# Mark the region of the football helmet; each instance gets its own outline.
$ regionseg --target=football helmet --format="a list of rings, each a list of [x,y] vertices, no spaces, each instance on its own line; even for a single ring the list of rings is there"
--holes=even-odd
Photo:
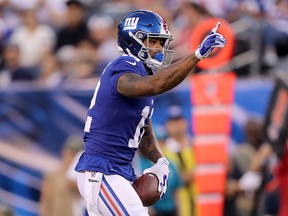
[[[120,23],[118,26],[118,46],[119,50],[124,52],[127,54],[132,54],[142,60],[146,65],[148,67],[152,69],[156,69],[170,65],[173,57],[173,51],[169,49],[170,42],[172,41],[172,36],[169,31],[168,26],[166,22],[161,16],[154,12],[146,10],[138,10],[128,14]],[[156,38],[161,39],[162,48],[149,48],[149,42],[150,38]],[[153,51],[153,53],[157,53],[152,58],[148,51]],[[146,39],[146,45],[143,43]]]

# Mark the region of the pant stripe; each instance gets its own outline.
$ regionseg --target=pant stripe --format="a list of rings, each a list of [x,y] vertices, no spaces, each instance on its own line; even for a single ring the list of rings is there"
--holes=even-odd
[[[103,196],[101,192],[100,195],[99,195],[101,199],[104,203],[112,215],[113,216],[118,216],[113,212],[113,208],[112,210],[111,208]]]
[[[103,191],[104,198],[106,198],[106,199],[110,205],[111,208],[114,209],[114,213],[115,211],[117,215],[129,215],[123,204],[121,202],[111,187],[105,178],[106,177],[103,177],[101,187],[101,192]]]

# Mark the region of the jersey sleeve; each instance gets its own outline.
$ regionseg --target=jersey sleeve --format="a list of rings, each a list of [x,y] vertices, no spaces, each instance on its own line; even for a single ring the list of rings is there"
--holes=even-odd
[[[126,56],[119,59],[119,60],[114,66],[111,73],[111,81],[114,89],[117,93],[117,82],[118,80],[123,74],[128,73],[135,73],[141,76],[143,76],[143,71],[146,71],[144,67],[142,62],[134,58],[129,56]]]

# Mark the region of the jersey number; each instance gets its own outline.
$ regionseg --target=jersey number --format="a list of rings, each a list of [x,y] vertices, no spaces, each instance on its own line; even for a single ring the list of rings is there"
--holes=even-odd
[[[143,110],[141,115],[142,117],[136,128],[133,139],[129,139],[128,147],[129,146],[131,148],[138,148],[140,142],[142,138],[145,131],[144,128],[145,124],[145,120],[149,117],[149,106],[145,106]]]
[[[94,92],[93,97],[90,104],[89,109],[92,109],[96,102],[96,99],[98,91],[100,87],[101,81],[101,79],[99,79],[99,80],[96,87]],[[91,125],[92,121],[92,117],[91,116],[87,116],[84,129],[85,132],[90,132]],[[111,62],[105,67],[105,69],[104,69],[102,74],[104,74],[106,70],[106,69],[110,64]]]

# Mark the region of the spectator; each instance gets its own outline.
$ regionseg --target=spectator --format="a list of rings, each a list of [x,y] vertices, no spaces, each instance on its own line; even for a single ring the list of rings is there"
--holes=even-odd
[[[74,157],[67,169],[66,174],[68,180],[68,184],[69,190],[70,190],[76,193],[80,193],[79,192],[77,185],[77,172],[75,171],[75,167],[84,149],[79,149],[81,150],[77,152]],[[76,200],[75,205],[77,208],[74,209],[75,213],[74,215],[77,216],[82,216],[85,212],[85,216],[88,216],[88,212],[86,210],[86,206],[84,201],[81,197],[79,200]],[[83,146],[84,148],[84,145]]]
[[[14,81],[35,80],[37,76],[34,68],[26,67],[21,66],[20,59],[20,51],[18,45],[9,44],[4,48],[3,55],[3,63],[0,69],[0,84],[1,86],[5,86],[9,84],[13,81]]]
[[[116,20],[121,20],[125,15],[131,11],[135,10],[137,8],[139,9],[146,8],[146,7],[148,3],[147,1],[141,1],[146,5],[143,7],[135,7],[135,5],[138,0],[130,1],[132,0],[111,0],[107,1],[99,0],[97,1],[103,1],[101,5],[98,6],[100,12],[101,11],[103,13],[108,14]]]
[[[35,9],[29,9],[21,12],[23,21],[23,24],[16,28],[14,32],[12,33],[10,41],[11,43],[16,45],[19,47],[20,55],[20,62],[21,66],[28,67],[37,67],[40,63],[43,56],[47,53],[53,50],[55,42],[55,35],[54,30],[47,25],[39,24],[37,19]]]
[[[70,74],[69,78],[76,79],[82,79],[95,77],[95,69],[96,71],[95,62],[95,56],[97,56],[95,46],[92,40],[88,39],[82,39],[77,45],[77,46],[75,50],[77,54],[77,58],[73,73],[74,74]]]
[[[56,57],[53,53],[47,53],[43,58],[40,67],[40,75],[38,78],[39,81],[41,81],[41,85],[47,86],[50,87],[56,86],[63,82],[65,78],[65,77],[64,73],[61,71],[60,67],[59,62]]]
[[[264,25],[264,30],[263,34],[264,40],[264,46],[263,63],[269,67],[275,67],[279,60],[278,47],[283,46],[287,51],[288,43],[288,4],[286,0],[272,0],[270,1],[266,1],[266,22]],[[287,55],[288,53],[286,50],[285,55]]]
[[[92,56],[94,57],[95,65],[97,69],[96,74],[100,75],[108,63],[120,55],[120,53],[117,48],[117,41],[114,35],[117,35],[114,33],[115,29],[115,25],[114,21],[110,16],[102,14],[102,15],[98,14],[90,17],[88,21],[88,25],[89,35],[96,48],[96,52]]]
[[[57,34],[57,39],[56,50],[65,45],[71,45],[75,46],[83,39],[88,37],[88,32],[86,24],[85,15],[85,8],[81,1],[75,0],[69,0],[66,2],[67,10],[67,24],[61,28]]]
[[[242,175],[242,174],[237,166],[231,158],[229,158],[228,162],[226,186],[225,194],[224,211],[224,216],[232,216],[230,215],[237,216],[242,216],[246,215],[241,213],[243,212],[239,212],[237,206],[237,200],[240,192],[242,192],[240,187],[239,186],[239,181]]]
[[[180,173],[181,178],[184,185],[184,189],[179,192],[181,201],[180,206],[182,212],[181,215],[184,216],[190,216],[195,214],[194,209],[194,195],[193,184],[194,172],[195,164],[193,151],[192,146],[192,138],[188,132],[188,125],[187,121],[182,114],[181,109],[177,106],[171,106],[169,109],[169,114],[168,119],[165,125],[166,127],[168,136],[165,142],[165,146],[163,150],[164,155],[176,165],[177,169]]]
[[[262,138],[262,123],[260,119],[256,118],[250,118],[244,126],[244,130],[246,139],[245,143],[239,144],[240,145],[236,148],[232,158],[234,166],[238,168],[241,175],[248,171],[252,160],[257,151],[260,147],[263,141]],[[254,196],[248,195],[246,193],[242,193],[238,190],[237,201],[237,206],[239,215],[244,216],[250,216],[254,207]],[[238,180],[238,178],[233,180]]]
[[[245,215],[274,215],[279,209],[279,214],[276,213],[276,215],[286,216],[288,211],[287,204],[287,173],[287,166],[288,162],[287,151],[287,145],[285,145],[284,154],[285,156],[279,160],[278,164],[274,167],[270,164],[271,160],[274,156],[273,150],[270,144],[264,142],[257,151],[254,156],[251,162],[249,169],[241,178],[239,182],[239,187],[253,198],[254,198],[251,202],[257,207]],[[269,175],[271,170],[268,170],[268,165],[273,169],[274,169],[273,173],[276,178],[270,182],[270,186],[268,186],[266,191],[263,191],[265,184],[271,180]],[[269,204],[271,206],[261,206],[264,200],[264,205],[272,197],[273,197]],[[279,191],[274,190],[278,188],[279,186]],[[278,195],[280,195],[280,201],[278,196]]]
[[[80,197],[79,192],[74,191],[70,189],[70,182],[67,177],[66,173],[75,156],[79,151],[83,149],[83,145],[82,140],[75,137],[69,137],[64,144],[62,151],[61,158],[61,163],[57,170],[54,171],[45,175],[43,182],[42,192],[40,202],[40,208],[41,216],[74,216],[74,212],[76,208],[81,208],[81,206],[78,206],[78,201]]]
[[[175,35],[175,40],[173,43],[176,60],[175,58],[174,61],[181,58],[186,55],[191,51],[191,44],[190,46],[191,41],[190,39],[193,34],[193,31],[196,26],[206,19],[211,16],[205,8],[200,5],[196,3],[190,2],[185,2],[180,8],[180,13],[179,11],[180,16],[175,20],[174,29],[175,27],[174,31],[178,34]]]
[[[77,48],[71,45],[66,45],[59,48],[59,49],[56,53],[56,57],[59,62],[60,66],[60,70],[61,70],[65,78],[68,79],[69,77],[73,77],[73,74],[75,74],[75,68],[77,61],[78,57]]]
[[[260,146],[262,143],[262,123],[260,119],[256,118],[250,118],[247,122],[244,127],[245,138],[245,142],[240,144],[239,145],[235,150],[234,155],[234,160],[237,165],[242,173],[245,173],[249,168],[251,161],[257,150]]]
[[[0,204],[0,216],[14,216],[14,214],[12,208],[11,209],[8,205],[2,204]]]
[[[199,7],[201,7],[205,8],[205,10],[209,11],[209,13],[216,17],[220,17],[224,18],[226,15],[235,4],[235,0],[216,0],[212,1],[206,0],[194,0],[195,3],[199,5]]]
[[[42,4],[41,18],[47,23],[54,28],[58,30],[61,26],[65,25],[66,18],[65,14],[66,10],[66,1],[68,0],[40,0],[40,1]]]

